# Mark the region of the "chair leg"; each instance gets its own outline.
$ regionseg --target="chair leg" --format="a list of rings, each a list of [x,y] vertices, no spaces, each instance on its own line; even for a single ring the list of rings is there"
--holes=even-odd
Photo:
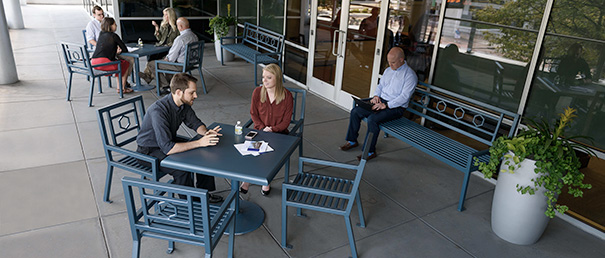
[[[140,244],[141,246],[140,240],[133,240],[132,254],[132,258],[139,258],[140,256]],[[93,79],[94,81],[94,78]]]
[[[73,73],[70,73],[69,76],[68,82],[67,95],[66,100],[69,101],[70,101],[71,86],[72,86]]]
[[[357,224],[357,226],[364,228],[366,227],[365,222],[365,220],[363,212],[363,208],[360,196],[360,192],[358,189],[356,196],[356,200],[358,208],[360,223]]]
[[[160,79],[158,69],[157,62],[156,64],[155,76],[156,84],[157,96],[159,97],[161,96],[160,91]]]
[[[109,165],[108,165],[106,177],[106,180],[104,194],[104,201],[108,203],[112,203],[113,202],[109,200],[109,197],[111,189],[111,185],[113,173],[113,166]]]
[[[112,85],[111,76],[106,77],[108,78],[108,87],[111,88],[112,88]]]
[[[102,92],[102,78],[101,77],[97,77],[99,81],[99,94],[103,93]]]
[[[224,59],[223,54],[223,50],[221,46],[220,51],[221,61],[221,65],[224,66],[224,60],[223,62]]]
[[[345,216],[345,223],[347,228],[347,232],[349,240],[349,244],[351,249],[351,253],[353,258],[357,258],[356,246],[353,233],[350,217],[349,216]]]
[[[254,79],[255,87],[258,86],[260,85],[257,83],[257,66],[258,66],[255,62],[254,67]]]
[[[126,86],[122,84],[122,75],[120,71],[118,79],[119,81],[118,80],[119,88],[119,98],[123,98],[123,95],[124,91],[123,93],[124,87],[122,86]]]
[[[200,74],[200,78],[204,94],[207,94],[207,91],[205,83],[204,77],[202,73],[201,64],[198,68]]]
[[[91,107],[92,107],[92,101],[93,97],[94,87],[95,78],[93,78],[90,82],[90,87],[89,98],[89,102],[88,106]],[[99,81],[100,83],[100,78]]]
[[[305,216],[307,215],[302,213],[302,208],[297,208],[297,216],[300,217],[307,217]]]
[[[174,241],[169,241],[169,246],[166,252],[168,254],[169,254],[173,253],[174,249]]]
[[[287,244],[287,204],[286,206],[287,190],[284,188],[282,188],[282,233],[281,231],[282,236],[281,240],[281,244],[283,248],[292,248],[292,246]]]
[[[234,256],[234,249],[235,231],[235,219],[236,221],[235,215],[229,227],[229,237],[228,256],[229,258],[233,258]],[[233,203],[232,206],[233,209],[235,209],[235,203]]]

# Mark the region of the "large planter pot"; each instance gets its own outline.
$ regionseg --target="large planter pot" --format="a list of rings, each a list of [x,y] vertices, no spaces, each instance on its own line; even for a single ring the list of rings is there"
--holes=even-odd
[[[528,194],[522,194],[517,191],[517,185],[524,186],[535,186],[531,180],[539,176],[533,171],[536,167],[533,160],[526,159],[520,163],[521,167],[515,170],[514,173],[502,172],[499,173],[493,199],[491,219],[492,229],[496,235],[505,240],[512,243],[522,245],[527,245],[535,243],[542,235],[550,219],[545,214],[547,207],[547,198],[544,194],[546,189],[541,188],[532,195]],[[507,158],[501,163],[504,165]]]
[[[221,50],[222,50],[223,54],[224,62],[232,61],[234,58],[234,54],[228,51],[221,49],[221,43],[216,34],[214,34],[214,40],[216,57],[219,62],[221,61]],[[229,26],[229,31],[226,36],[227,37],[231,37],[235,35],[235,26]],[[234,43],[234,39],[226,39],[222,41],[225,44],[230,44]]]

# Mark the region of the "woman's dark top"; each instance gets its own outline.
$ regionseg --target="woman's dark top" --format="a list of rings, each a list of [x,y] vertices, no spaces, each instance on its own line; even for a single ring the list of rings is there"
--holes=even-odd
[[[104,32],[102,31],[99,35],[96,48],[92,58],[99,58],[104,57],[109,59],[113,61],[117,60],[116,56],[117,52],[117,48],[118,46],[122,49],[122,53],[127,53],[128,51],[127,47],[117,34],[110,32]]]

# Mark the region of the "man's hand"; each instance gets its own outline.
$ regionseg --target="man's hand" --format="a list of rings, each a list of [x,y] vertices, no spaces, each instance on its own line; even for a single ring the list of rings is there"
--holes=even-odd
[[[217,144],[219,141],[218,134],[214,134],[207,134],[200,139],[198,141],[201,147],[213,146]]]
[[[373,104],[375,104],[382,103],[380,98],[379,96],[375,96],[369,101]]]
[[[373,105],[372,110],[379,111],[377,110],[382,110],[387,108],[387,105],[385,103],[379,102],[381,103],[377,103]]]
[[[272,128],[269,126],[266,127],[262,130],[265,132],[273,132]]]
[[[218,136],[222,136],[222,134],[218,133],[223,129],[219,126],[217,126],[213,129],[205,131],[207,132],[203,135],[207,136],[208,135],[213,135],[213,134]]]

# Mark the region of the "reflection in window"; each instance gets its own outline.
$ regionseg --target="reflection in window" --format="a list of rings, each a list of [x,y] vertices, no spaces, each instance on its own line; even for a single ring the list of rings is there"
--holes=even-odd
[[[494,25],[481,24],[445,19],[444,24],[449,24],[454,27],[442,31],[433,80],[433,84],[460,94],[472,97],[478,100],[492,104],[511,111],[517,110],[527,74],[529,62],[532,56],[537,36],[537,31],[530,30],[516,29]]]
[[[285,57],[284,68],[284,73],[291,78],[304,84],[306,83],[307,67],[307,59],[308,57],[306,52],[291,46],[286,45],[285,50],[285,54],[284,59]]]
[[[238,11],[237,14],[238,23],[243,24],[246,22],[248,22],[252,24],[257,25],[257,7],[256,5],[257,1],[238,1],[237,7]]]
[[[286,35],[286,40],[303,46],[308,47],[309,45],[310,17],[310,1],[290,0],[288,3],[287,11],[286,30],[285,37]]]
[[[281,34],[283,33],[284,11],[284,0],[260,0],[260,26],[262,27]]]
[[[220,9],[219,11],[221,16],[228,16],[228,15],[232,16],[236,16],[235,11],[235,0],[220,0]],[[228,5],[230,5],[230,10],[228,10]],[[227,12],[230,11],[230,13]]]
[[[202,1],[190,0],[173,0],[173,7],[177,13],[178,16],[188,16],[186,17],[195,16],[216,16],[217,4],[216,0],[206,0]]]
[[[162,10],[167,7],[170,7],[170,0],[118,0],[120,7],[120,17],[162,17]]]

